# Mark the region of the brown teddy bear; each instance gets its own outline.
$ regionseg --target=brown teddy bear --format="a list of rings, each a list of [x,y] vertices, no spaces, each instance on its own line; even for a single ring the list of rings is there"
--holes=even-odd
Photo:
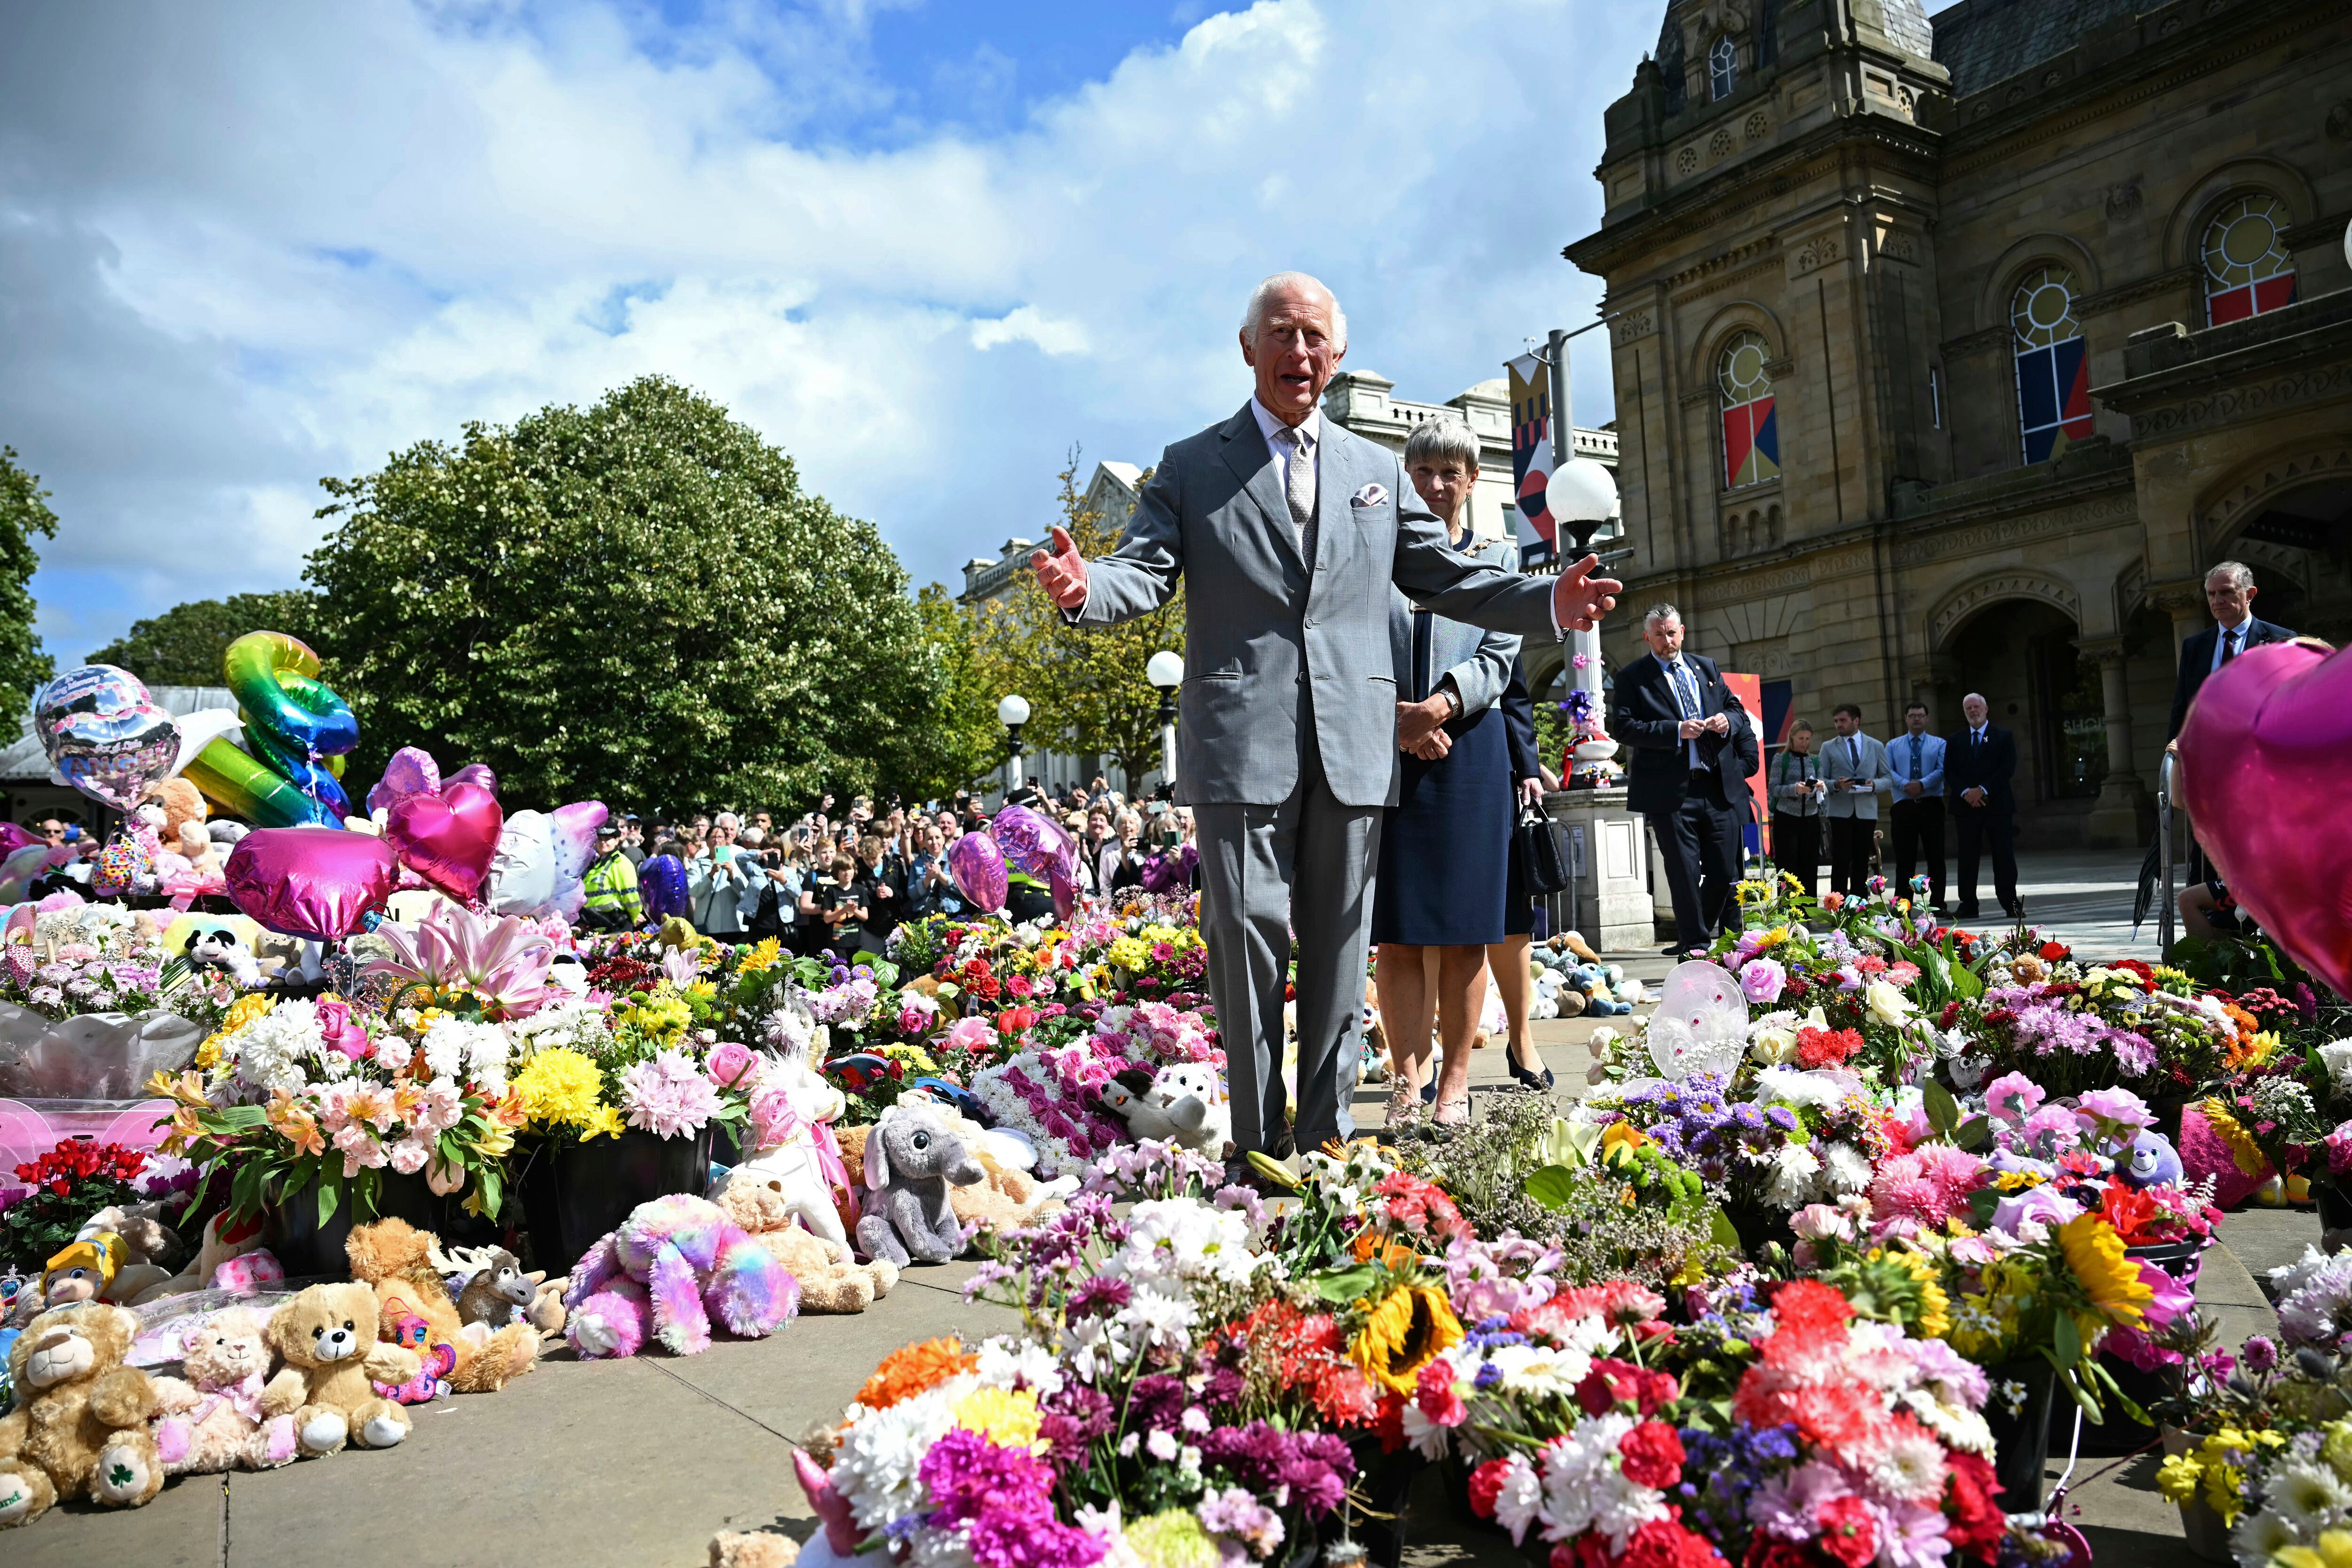
[[[798,1225],[780,1186],[748,1179],[739,1171],[714,1195],[713,1201],[793,1274],[800,1286],[799,1309],[803,1313],[861,1313],[898,1282],[898,1268],[882,1259],[862,1265],[853,1262],[845,1246],[817,1236]]]
[[[377,1296],[367,1285],[353,1281],[311,1285],[282,1306],[268,1321],[268,1341],[286,1365],[266,1385],[261,1407],[267,1416],[291,1416],[299,1451],[305,1458],[338,1453],[350,1442],[367,1448],[389,1448],[404,1440],[411,1427],[403,1407],[375,1393],[375,1384],[403,1385],[418,1376],[422,1364],[414,1352],[379,1341]]]
[[[181,1335],[184,1377],[155,1377],[162,1414],[152,1428],[167,1475],[276,1468],[298,1457],[293,1416],[265,1416],[262,1403],[272,1357],[265,1322],[248,1309],[231,1307],[194,1323]]]
[[[0,1423],[0,1529],[31,1522],[58,1500],[85,1497],[102,1507],[136,1507],[152,1500],[162,1488],[165,1470],[147,1425],[158,1406],[157,1388],[146,1374],[122,1364],[141,1329],[137,1315],[124,1309],[87,1301],[45,1312],[32,1320],[11,1349],[9,1369],[17,1404]]]
[[[208,807],[200,790],[190,780],[176,777],[151,785],[144,790],[143,800],[157,803],[164,811],[164,821],[158,832],[162,847],[188,860],[196,876],[215,879],[221,876],[224,865],[211,841],[207,828]]]
[[[457,1360],[447,1377],[452,1392],[464,1394],[494,1392],[536,1366],[541,1343],[540,1331],[527,1321],[491,1332],[486,1324],[466,1325],[446,1291],[437,1239],[395,1217],[352,1228],[345,1244],[352,1278],[373,1289],[383,1322],[391,1324],[405,1314],[423,1318],[429,1325],[426,1343],[450,1343]]]

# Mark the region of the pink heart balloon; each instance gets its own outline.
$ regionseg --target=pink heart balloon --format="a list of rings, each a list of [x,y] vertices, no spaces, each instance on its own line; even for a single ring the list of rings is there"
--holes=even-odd
[[[2300,643],[2253,647],[2204,682],[2179,737],[2183,795],[2197,834],[2233,895],[2284,952],[2340,995],[2352,995],[2352,810],[2346,807],[2340,785],[2352,758],[2352,650],[2329,654]]]
[[[436,763],[431,754],[416,747],[400,747],[388,761],[383,776],[366,797],[369,812],[388,809],[414,794],[437,795],[443,781]]]
[[[415,795],[392,807],[383,836],[395,850],[401,862],[435,886],[462,901],[473,900],[496,855],[504,816],[493,794],[475,784],[450,783],[436,796]]]
[[[240,839],[224,871],[227,894],[241,911],[268,929],[285,935],[325,940],[338,939],[362,928],[369,912],[382,909],[395,883],[395,851],[384,840],[373,835],[313,828],[258,829]]]

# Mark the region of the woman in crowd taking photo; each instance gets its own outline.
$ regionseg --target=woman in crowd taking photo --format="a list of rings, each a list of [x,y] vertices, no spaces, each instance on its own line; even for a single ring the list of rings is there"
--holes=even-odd
[[[1143,831],[1142,816],[1131,808],[1121,810],[1117,815],[1116,831],[1108,838],[1097,854],[1097,885],[1105,894],[1142,885],[1144,857],[1141,841]]]
[[[1790,727],[1787,745],[1772,760],[1767,782],[1773,837],[1771,861],[1778,868],[1799,877],[1806,898],[1815,897],[1819,860],[1821,810],[1827,791],[1818,759],[1812,755],[1813,730],[1806,721],[1798,718]]]
[[[1432,1121],[1445,1127],[1467,1124],[1469,1054],[1483,1009],[1487,947],[1508,936],[1507,903],[1515,794],[1505,723],[1497,707],[1518,653],[1519,638],[1480,631],[1418,608],[1392,590],[1390,619],[1402,775],[1399,802],[1388,810],[1381,838],[1371,939],[1377,947],[1376,983],[1395,1071],[1387,1123],[1394,1130],[1420,1118],[1433,1014],[1442,1050]],[[1477,436],[1461,420],[1442,416],[1417,425],[1407,444],[1403,465],[1418,494],[1444,524],[1455,549],[1513,571],[1518,563],[1511,545],[1473,533],[1467,507],[1479,474]]]

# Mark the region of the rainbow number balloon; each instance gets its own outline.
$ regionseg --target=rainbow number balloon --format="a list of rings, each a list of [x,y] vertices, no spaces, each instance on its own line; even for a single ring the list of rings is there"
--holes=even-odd
[[[185,770],[185,776],[221,810],[267,828],[311,824],[339,828],[351,807],[340,780],[344,756],[358,744],[358,722],[342,698],[318,679],[320,661],[308,645],[286,633],[256,631],[231,643],[224,659],[227,685],[239,704],[246,744],[242,750],[223,737],[209,741]]]

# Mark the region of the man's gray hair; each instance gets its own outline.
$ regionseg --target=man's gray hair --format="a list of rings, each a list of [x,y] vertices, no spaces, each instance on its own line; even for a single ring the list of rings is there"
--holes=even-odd
[[[1249,298],[1242,322],[1243,334],[1254,340],[1262,324],[1268,303],[1276,295],[1294,288],[1303,287],[1322,292],[1331,301],[1331,329],[1335,345],[1343,351],[1348,342],[1346,318],[1334,292],[1316,277],[1303,272],[1286,271],[1268,277],[1256,286]]]
[[[1681,620],[1678,609],[1671,602],[1662,602],[1653,606],[1645,612],[1643,624],[1645,630],[1669,619],[1677,621]]]
[[[735,812],[721,810],[712,819],[713,826],[733,831],[740,827],[740,820]]]
[[[1402,460],[1408,469],[1423,463],[1436,465],[1454,462],[1469,471],[1478,469],[1482,444],[1465,422],[1450,414],[1429,418],[1417,424],[1407,441]]]
[[[1986,698],[1980,693],[1971,692],[1962,697],[1962,704],[1964,707],[1969,701],[1984,705],[1989,708],[1990,705]]]
[[[2226,579],[2231,586],[2242,591],[2253,589],[2255,585],[2253,572],[2246,564],[2234,560],[2228,560],[2215,565],[2205,574],[2204,582],[2209,586],[2217,579]]]

